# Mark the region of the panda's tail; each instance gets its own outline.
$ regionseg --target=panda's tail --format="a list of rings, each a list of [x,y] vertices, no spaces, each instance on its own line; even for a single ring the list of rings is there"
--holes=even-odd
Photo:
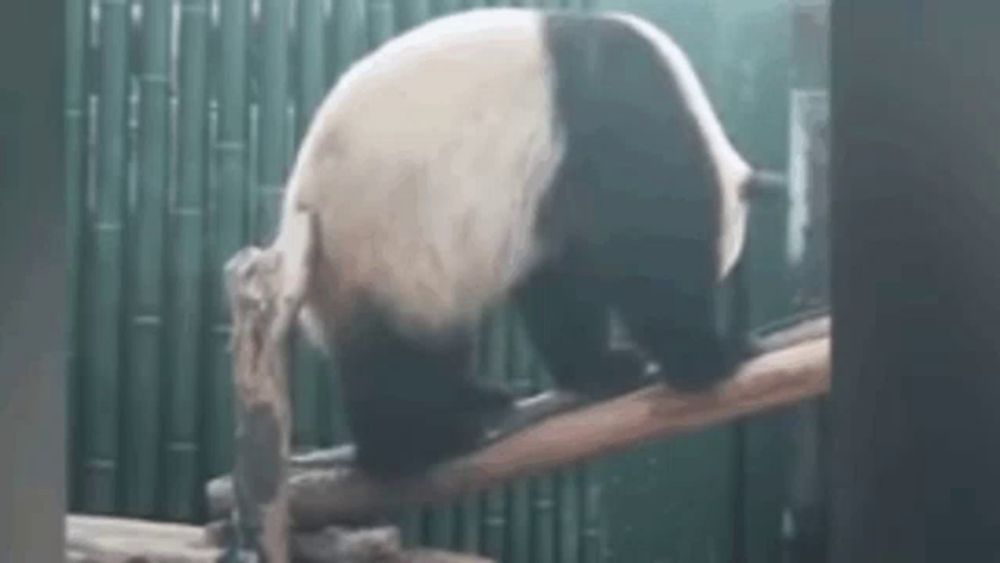
[[[773,170],[759,169],[755,169],[752,173],[745,186],[745,196],[748,201],[755,201],[763,199],[770,200],[782,200],[788,198],[788,178],[786,174]]]

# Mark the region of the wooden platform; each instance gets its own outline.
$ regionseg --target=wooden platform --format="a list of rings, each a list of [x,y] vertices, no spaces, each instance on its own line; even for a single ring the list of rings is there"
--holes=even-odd
[[[221,548],[210,544],[202,527],[165,523],[91,516],[69,515],[66,527],[67,561],[73,563],[124,563],[138,559],[152,563],[213,563],[224,553]]]
[[[74,563],[217,563],[225,550],[217,544],[217,540],[202,527],[168,523],[94,516],[69,515],[66,526],[67,562]],[[492,563],[492,560],[476,556],[426,549],[403,550],[398,532],[394,527],[354,530],[328,528],[316,534],[296,535],[293,539],[294,563]]]

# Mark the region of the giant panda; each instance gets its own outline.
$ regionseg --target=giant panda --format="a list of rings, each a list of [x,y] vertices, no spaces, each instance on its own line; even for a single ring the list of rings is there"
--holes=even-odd
[[[591,398],[633,387],[652,364],[678,389],[707,389],[754,349],[745,329],[745,290],[739,276],[747,234],[748,200],[757,172],[731,144],[687,56],[671,38],[637,16],[617,13],[580,14],[494,8],[451,15],[421,25],[382,45],[348,69],[318,108],[304,138],[289,177],[276,247],[294,245],[296,217],[309,212],[315,219],[315,246],[301,322],[313,343],[334,352],[357,465],[376,476],[416,472],[478,444],[486,428],[512,410],[512,395],[471,375],[475,332],[484,311],[503,301],[518,306],[535,347],[558,388]],[[612,349],[608,345],[610,311],[622,321],[634,346]]]

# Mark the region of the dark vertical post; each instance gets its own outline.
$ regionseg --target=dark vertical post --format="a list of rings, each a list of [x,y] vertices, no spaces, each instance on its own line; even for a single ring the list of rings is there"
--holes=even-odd
[[[64,98],[65,78],[79,78],[80,66],[68,70],[64,65],[63,51],[68,30],[73,44],[79,44],[77,33],[82,32],[81,13],[60,2],[0,2],[0,119],[0,336],[0,498],[0,561],[62,561],[65,467],[64,417],[67,317],[67,242],[63,134],[80,133],[80,117],[64,121],[63,102],[72,110],[82,106],[79,81],[75,80],[73,97]],[[79,156],[79,141],[66,139],[76,146],[72,154]],[[66,62],[79,65],[83,62],[78,59]]]
[[[837,563],[944,563],[1000,560],[1000,288],[1000,64],[999,5],[995,2],[882,2],[839,0],[832,5],[832,242],[834,333],[832,398],[833,490],[831,560]]]

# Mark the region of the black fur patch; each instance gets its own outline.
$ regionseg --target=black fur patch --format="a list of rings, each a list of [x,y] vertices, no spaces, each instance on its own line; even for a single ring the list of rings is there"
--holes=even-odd
[[[736,298],[736,307],[724,316],[725,293],[717,282],[719,238],[725,234],[720,220],[721,188],[708,142],[701,133],[699,119],[685,98],[676,69],[652,41],[627,22],[605,16],[558,13],[545,17],[545,38],[554,73],[555,127],[566,135],[567,152],[539,217],[537,234],[546,246],[558,250],[546,266],[548,283],[565,286],[557,291],[588,296],[566,305],[558,313],[547,305],[534,332],[543,334],[555,331],[590,335],[587,345],[581,336],[546,349],[549,365],[569,364],[589,347],[587,363],[608,372],[613,367],[602,351],[606,344],[601,326],[584,332],[583,325],[605,323],[602,307],[616,308],[639,347],[647,352],[676,386],[696,387],[712,383],[727,373],[741,349],[743,307]],[[561,377],[565,386],[578,387],[578,369],[565,368]],[[525,292],[545,292],[536,280]]]
[[[400,331],[390,311],[368,299],[361,299],[355,306],[351,332],[337,334],[337,357],[350,430],[357,448],[357,464],[373,477],[389,477],[422,471],[433,464],[480,445],[486,425],[509,409],[513,399],[505,390],[488,386],[485,381],[472,377],[474,335],[471,328],[459,328],[447,334],[415,336]]]
[[[627,23],[610,18],[583,14],[559,13],[546,16],[545,36],[555,73],[555,100],[557,126],[565,132],[568,141],[567,154],[538,226],[545,241],[555,236],[565,237],[570,246],[613,272],[643,272],[651,266],[649,249],[670,248],[671,242],[680,251],[676,257],[689,261],[683,265],[670,259],[670,269],[687,272],[686,280],[671,276],[677,282],[686,281],[700,288],[710,284],[715,272],[714,245],[720,233],[718,187],[706,143],[697,132],[696,116],[688,109],[673,69],[668,66],[654,45]]]

